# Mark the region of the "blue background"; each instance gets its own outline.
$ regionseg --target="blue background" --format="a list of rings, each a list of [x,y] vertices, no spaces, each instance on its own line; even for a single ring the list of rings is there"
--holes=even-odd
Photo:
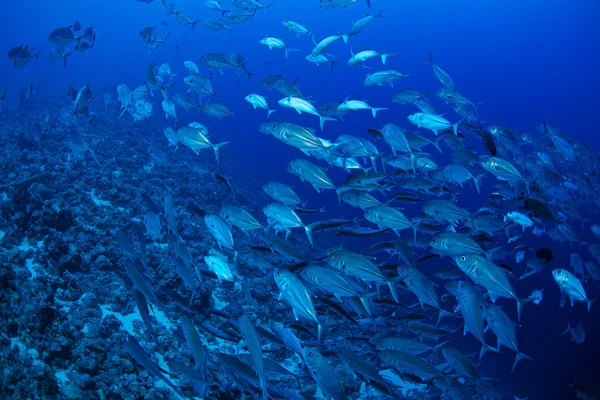
[[[149,62],[169,62],[178,82],[170,94],[184,91],[185,60],[195,61],[204,53],[240,51],[247,60],[247,68],[258,77],[238,80],[233,69],[215,77],[215,86],[222,85],[215,99],[237,113],[221,122],[193,111],[178,115],[205,123],[219,140],[232,140],[221,154],[224,169],[229,158],[252,169],[258,191],[264,182],[272,180],[296,185],[301,198],[310,199],[310,208],[328,206],[329,217],[350,217],[358,214],[347,205],[339,207],[332,191],[320,196],[285,171],[286,163],[304,155],[256,131],[267,115],[264,110],[253,111],[243,98],[249,93],[267,95],[270,106],[279,110],[271,117],[318,128],[317,118],[277,107],[278,93],[258,87],[257,78],[282,72],[290,81],[298,78],[299,89],[318,104],[347,97],[366,100],[374,107],[390,107],[373,120],[369,112],[357,112],[357,119],[327,123],[322,137],[332,139],[344,133],[366,136],[366,129],[392,122],[406,128],[413,128],[405,118],[415,107],[390,103],[389,96],[398,88],[411,86],[420,92],[441,87],[426,61],[431,50],[436,63],[443,66],[455,80],[458,90],[474,101],[484,103],[479,109],[483,121],[533,133],[542,119],[598,151],[598,94],[600,90],[600,29],[597,24],[600,6],[597,1],[513,1],[372,0],[374,13],[383,8],[383,16],[346,44],[339,41],[328,50],[341,61],[330,74],[327,66],[316,66],[303,59],[313,47],[311,39],[290,34],[280,23],[289,18],[314,30],[316,39],[348,31],[352,23],[369,12],[363,0],[346,9],[320,10],[317,0],[279,0],[265,12],[259,10],[252,23],[234,27],[233,33],[209,31],[199,22],[195,29],[175,24],[173,16],[166,16],[159,1],[149,4],[121,0],[51,1],[4,1],[0,15],[0,48],[6,51],[21,44],[44,46],[39,62],[33,61],[23,70],[14,69],[9,61],[0,63],[0,85],[9,84],[8,104],[15,106],[17,90],[33,80],[38,95],[63,92],[69,84],[79,88],[89,81],[96,99],[92,110],[103,111],[102,94],[110,89],[116,98],[116,86],[124,82],[132,88],[144,82],[144,73]],[[509,374],[515,353],[508,350],[485,357],[482,367],[485,375],[500,379],[513,393],[534,398],[572,398],[571,373],[591,384],[598,375],[597,362],[600,358],[598,316],[600,305],[588,315],[583,304],[560,310],[558,289],[549,274],[514,284],[523,298],[535,288],[545,287],[545,301],[539,306],[526,305],[518,333],[520,349],[537,360],[533,363],[522,362],[513,375]],[[76,20],[98,32],[93,51],[71,55],[66,68],[46,60],[52,45],[47,41],[48,35],[56,27],[70,25]],[[380,69],[379,59],[369,61],[372,70],[345,65],[352,47],[355,52],[368,49],[398,53],[388,59],[388,65],[410,76],[397,87],[363,87],[365,74]],[[150,55],[137,37],[141,28],[154,24],[162,35],[172,32],[163,50]],[[556,248],[554,267],[568,267],[570,253],[579,251],[577,247],[559,248],[546,235],[543,239],[527,237],[530,245]],[[142,125],[149,135],[161,136],[166,123],[160,105],[161,99],[154,94],[155,115]],[[587,342],[578,346],[559,336],[569,320],[574,327],[580,321],[587,331]],[[176,1],[193,19],[215,18],[220,15],[204,8],[201,1]],[[282,49],[270,50],[257,42],[266,35],[283,38],[289,47],[302,49],[284,59]],[[432,95],[435,106],[454,120],[453,111]],[[459,204],[465,208],[481,206],[482,198],[472,203],[464,196]],[[506,311],[514,318],[513,302],[504,302]],[[477,351],[476,343],[470,337],[464,344]],[[331,174],[337,182],[345,176],[337,171]],[[582,240],[593,240],[587,232],[581,234]],[[482,185],[491,186],[493,180],[488,176]],[[584,259],[590,259],[586,249],[581,249]],[[388,148],[378,141],[380,151]]]

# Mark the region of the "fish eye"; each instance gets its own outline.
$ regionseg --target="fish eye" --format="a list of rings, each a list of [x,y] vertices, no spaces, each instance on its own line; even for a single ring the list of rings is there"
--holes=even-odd
[[[464,255],[460,257],[461,261],[466,261],[466,256]]]
[[[309,352],[308,355],[308,357],[313,357],[313,353],[311,352]]]

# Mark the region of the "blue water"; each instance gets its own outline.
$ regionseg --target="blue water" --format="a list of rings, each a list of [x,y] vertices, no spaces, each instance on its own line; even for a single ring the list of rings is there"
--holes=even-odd
[[[277,107],[278,93],[258,87],[257,79],[281,72],[289,81],[298,78],[297,86],[317,104],[348,98],[366,100],[375,107],[390,107],[373,120],[369,112],[357,112],[355,120],[348,116],[343,121],[327,122],[321,136],[331,140],[344,133],[367,137],[366,130],[392,122],[407,129],[414,128],[405,117],[416,110],[412,105],[391,104],[388,97],[397,89],[410,86],[420,92],[441,87],[427,61],[431,52],[436,62],[452,75],[458,90],[472,100],[483,103],[478,110],[486,125],[498,124],[517,130],[535,132],[535,126],[545,120],[574,139],[589,144],[594,151],[600,151],[597,134],[600,57],[600,30],[598,23],[600,3],[593,1],[504,1],[374,0],[370,11],[362,0],[346,8],[322,10],[316,0],[278,0],[265,12],[259,10],[251,23],[235,26],[232,33],[210,31],[198,23],[195,29],[177,24],[172,16],[165,16],[159,0],[147,5],[133,0],[41,1],[4,2],[0,16],[0,48],[6,51],[23,43],[43,49],[39,60],[28,63],[24,69],[14,69],[10,61],[0,62],[0,85],[9,85],[11,91],[7,97],[8,108],[17,108],[17,91],[32,81],[38,98],[64,92],[69,85],[79,88],[88,82],[94,94],[93,111],[103,111],[102,95],[110,90],[116,100],[116,85],[124,83],[133,88],[144,82],[144,75],[148,62],[169,63],[177,78],[172,94],[185,90],[182,78],[188,74],[182,62],[189,60],[196,62],[207,52],[241,52],[255,78],[238,80],[232,68],[215,77],[214,86],[220,86],[216,99],[236,114],[222,121],[178,108],[178,116],[206,124],[217,139],[232,141],[222,152],[221,168],[227,172],[229,159],[253,176],[257,192],[265,181],[277,181],[294,185],[300,198],[309,200],[309,208],[326,207],[331,218],[359,216],[358,212],[347,205],[338,206],[333,190],[320,195],[284,170],[289,161],[304,155],[256,129],[266,118],[265,110],[253,111],[243,98],[251,92],[265,95],[271,107],[279,109],[271,118],[318,128],[316,117]],[[583,304],[559,309],[559,289],[548,274],[514,286],[522,296],[544,286],[545,299],[540,306],[526,306],[517,333],[520,349],[536,361],[523,363],[511,374],[514,352],[504,349],[502,353],[486,356],[481,366],[483,375],[498,379],[507,392],[532,399],[573,399],[572,372],[580,382],[597,383],[600,351],[599,305],[588,314]],[[280,24],[289,18],[314,30],[316,39],[349,30],[352,21],[382,9],[383,17],[344,44],[340,41],[327,50],[340,60],[331,73],[326,65],[311,65],[303,58],[314,47],[310,37],[296,37]],[[51,30],[77,21],[94,28],[97,37],[94,49],[84,54],[76,52],[69,57],[66,68],[46,60],[52,46],[47,39]],[[381,68],[377,59],[369,62],[373,69],[346,66],[351,47],[355,52],[367,49],[396,53],[387,64],[410,76],[394,88],[362,86],[365,75]],[[554,267],[568,267],[570,253],[579,251],[577,245],[559,245],[546,238],[528,237],[530,247],[552,247],[555,253]],[[161,137],[164,127],[173,123],[164,119],[158,92],[148,100],[154,104],[154,116],[139,125],[148,136]],[[161,35],[171,32],[164,49],[150,54],[137,36],[141,28],[154,24]],[[201,1],[178,0],[176,4],[195,20],[219,15],[205,9]],[[301,49],[285,59],[281,49],[270,50],[257,42],[267,35],[283,38],[288,47]],[[568,336],[559,336],[570,321],[572,327],[581,321],[588,339],[580,346],[569,342]],[[467,189],[459,199],[462,208],[481,206],[475,190]],[[372,240],[347,239],[342,242],[358,251]],[[432,95],[433,104],[453,121],[453,111]],[[579,234],[582,241],[594,243],[588,224]],[[346,176],[342,170],[333,170],[330,177],[339,182]],[[515,320],[514,304],[506,302],[505,310]],[[464,343],[478,349],[471,336]],[[45,115],[46,110],[35,108],[29,112]],[[450,155],[437,156],[448,163]],[[493,178],[487,177],[484,185],[491,185]],[[598,287],[589,297],[599,296]]]

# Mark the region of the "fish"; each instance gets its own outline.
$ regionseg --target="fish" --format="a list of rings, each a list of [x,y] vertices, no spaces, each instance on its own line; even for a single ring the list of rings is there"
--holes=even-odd
[[[179,395],[179,396],[184,397],[183,393],[168,379],[150,359],[142,347],[136,339],[132,336],[128,334],[128,339],[125,343],[125,349],[133,358],[153,375],[161,380],[166,384],[173,389],[173,391]]]
[[[364,86],[385,86],[387,83],[391,88],[396,83],[408,77],[408,75],[404,74],[394,69],[386,70],[380,71],[370,74],[368,74],[364,81]]]
[[[337,108],[340,111],[351,111],[353,112],[359,110],[371,110],[373,118],[376,118],[377,112],[381,111],[388,110],[388,108],[382,107],[378,108],[376,107],[372,107],[364,101],[358,100],[351,100],[350,101],[348,97],[344,102],[340,104]]]
[[[520,320],[521,313],[523,305],[531,300],[518,298],[512,285],[502,270],[492,262],[480,255],[474,254],[464,254],[453,258],[460,269],[476,283],[482,286],[495,295],[500,297],[511,298],[517,301],[518,320]]]
[[[266,36],[265,38],[261,39],[259,43],[270,48],[268,49],[272,50],[274,48],[279,48],[284,49],[285,54],[285,58],[287,59],[290,52],[297,51],[300,49],[296,49],[287,47],[282,39]]]
[[[310,31],[304,26],[296,22],[290,20],[282,21],[282,25],[290,32],[295,33],[297,37],[302,36],[300,35],[307,36],[312,35],[312,31]]]
[[[426,99],[427,93],[422,94],[416,91],[411,87],[405,89],[401,89],[397,91],[391,95],[390,100],[395,103],[401,104],[412,103],[422,97]]]
[[[388,57],[395,55],[395,53],[380,53],[374,50],[368,50],[362,51],[356,54],[351,50],[352,57],[348,60],[347,65],[352,66],[362,63],[371,58],[376,57],[380,57],[383,65],[385,65]]]
[[[236,278],[231,269],[231,266],[228,262],[227,257],[223,254],[214,250],[211,250],[208,255],[204,257],[204,261],[209,270],[213,272],[216,276],[219,282],[226,281],[237,283]]]
[[[332,44],[341,38],[346,44],[348,41],[348,35],[341,35],[332,35],[327,37],[323,39],[317,44],[314,39],[314,35],[312,36],[313,42],[315,46],[311,52],[312,57],[316,57],[326,52],[327,48]]]
[[[454,232],[444,232],[436,235],[431,239],[430,244],[435,251],[439,254],[453,256],[457,256],[465,253],[480,254],[486,255],[489,260],[492,260],[494,254],[498,249],[494,249],[494,251],[486,251],[482,249],[480,245],[467,235]]]
[[[484,316],[487,322],[487,325],[497,337],[498,341],[497,349],[500,350],[500,344],[516,352],[516,357],[511,372],[513,372],[520,361],[523,360],[534,361],[531,357],[521,352],[518,348],[518,344],[515,329],[516,324],[513,323],[499,306],[492,304],[487,304],[482,307]]]
[[[364,212],[364,215],[366,219],[376,225],[381,229],[391,229],[399,236],[399,231],[409,228],[413,230],[415,240],[416,242],[416,225],[411,221],[398,209],[384,205],[380,205],[367,208]]]
[[[369,383],[374,382],[382,386],[383,387],[387,387],[387,383],[374,367],[368,362],[351,350],[344,348],[342,348],[339,353],[346,364],[350,366],[353,370],[365,380]]]
[[[347,400],[348,398],[335,373],[325,357],[315,348],[309,347],[308,346],[303,348],[303,358],[307,368],[311,376],[321,391],[331,398],[337,400]]]
[[[475,288],[467,282],[459,280],[455,293],[461,312],[463,318],[465,322],[464,335],[468,331],[477,339],[481,342],[482,346],[479,357],[481,360],[487,350],[498,351],[491,347],[485,342],[484,333],[484,320],[480,304],[482,302],[481,295]]]
[[[204,221],[208,230],[214,238],[220,248],[224,248],[235,251],[234,242],[232,234],[230,229],[226,222],[220,217],[214,214],[205,214]]]
[[[369,296],[358,293],[356,289],[346,280],[342,276],[337,274],[333,271],[322,267],[310,266],[300,268],[299,275],[305,280],[311,283],[324,291],[332,294],[339,298],[342,297],[355,297],[359,298],[367,310],[371,309],[368,302]]]
[[[410,374],[419,377],[424,381],[428,381],[443,374],[440,372],[427,362],[418,357],[399,350],[384,350],[377,353],[378,357],[382,359],[386,363],[391,365],[401,372]]]
[[[278,104],[283,107],[290,108],[296,110],[300,115],[303,112],[319,117],[321,130],[325,129],[324,128],[324,123],[327,121],[334,121],[336,119],[320,115],[316,108],[308,101],[301,98],[289,96],[278,101]]]
[[[581,282],[572,274],[567,270],[558,268],[552,271],[553,277],[560,289],[563,296],[568,296],[573,306],[576,301],[581,302],[587,302],[588,313],[590,311],[592,304],[596,301],[588,299],[584,288]]]
[[[413,113],[407,117],[409,121],[415,125],[420,128],[424,128],[430,130],[437,136],[440,132],[451,128],[455,135],[458,135],[458,129],[462,122],[466,119],[464,118],[453,124],[451,122],[439,115],[423,112],[420,113]]]
[[[207,128],[201,124],[196,123],[192,123],[178,129],[176,132],[177,141],[185,146],[189,148],[197,154],[198,154],[198,150],[209,148],[213,150],[217,162],[219,161],[220,149],[229,143],[228,141],[215,144],[211,143],[207,136]]]
[[[350,31],[348,32],[348,36],[354,35],[362,32],[366,27],[372,23],[378,18],[383,18],[382,11],[381,9],[377,14],[368,14],[364,17],[355,22],[353,22]],[[370,0],[368,0],[368,4],[370,9]]]
[[[389,332],[383,332],[372,337],[369,341],[380,350],[399,350],[409,354],[417,356],[432,351],[436,351],[446,346],[448,342],[443,342],[435,346],[431,346],[425,343],[416,340],[398,337]]]
[[[220,215],[223,220],[229,224],[237,227],[243,231],[247,232],[248,230],[262,229],[263,227],[249,212],[239,207],[231,205],[225,205],[221,208]]]
[[[347,7],[348,5],[353,3],[357,1],[358,0],[320,0],[320,8],[326,9],[330,9],[342,7]]]
[[[222,16],[226,15],[231,10],[226,10],[222,8],[220,2],[217,0],[208,0],[210,1],[205,1],[203,5],[208,9],[214,11],[220,11]]]
[[[269,182],[263,185],[263,191],[270,197],[274,200],[282,204],[295,206],[301,204],[305,204],[300,199],[293,189],[293,187],[277,182]]]
[[[318,324],[318,337],[320,342],[322,340],[323,332],[323,327],[320,322],[313,303],[310,294],[300,279],[292,272],[284,270],[275,270],[274,274],[274,278],[281,294],[281,298],[285,299],[288,304],[292,307],[296,321],[300,315],[301,316]]]
[[[286,231],[286,238],[289,233],[290,228],[300,227],[304,228],[308,239],[311,245],[314,245],[312,234],[312,230],[315,225],[313,224],[306,225],[301,220],[294,210],[294,209],[287,205],[278,203],[271,203],[264,207],[263,211],[268,220],[268,222],[276,228],[281,228]]]
[[[324,170],[311,162],[303,159],[296,159],[288,163],[287,170],[289,172],[300,177],[304,181],[306,181],[312,185],[318,193],[323,189],[331,189],[335,190],[340,198],[340,193],[331,179],[329,178]]]
[[[252,105],[254,109],[261,108],[267,110],[267,119],[271,114],[277,110],[273,110],[269,109],[266,98],[260,95],[256,94],[250,94],[245,97],[246,101]]]
[[[202,21],[205,28],[217,31],[222,30],[226,30],[231,31],[232,29],[225,23],[230,23],[230,21],[228,20],[212,18],[207,18]]]
[[[333,66],[338,63],[338,61],[328,58],[323,54],[321,54],[315,57],[310,54],[305,57],[307,61],[317,65],[324,64],[329,64],[330,68],[330,71],[333,72]]]
[[[571,342],[573,342],[577,344],[582,344],[585,340],[585,331],[581,324],[580,324],[576,327],[572,328],[569,322],[567,328],[561,335],[561,336],[566,335],[564,334],[570,333],[571,337]]]
[[[456,89],[456,85],[453,80],[447,72],[440,66],[434,63],[432,53],[430,53],[430,58],[427,62],[432,65],[434,73],[440,82],[445,85],[449,89],[454,90]]]
[[[243,24],[244,23],[252,20],[255,14],[259,7],[255,7],[251,12],[247,10],[240,10],[232,11],[226,14],[223,19],[226,24],[233,25]]]
[[[441,352],[444,358],[457,373],[463,376],[467,377],[471,379],[478,379],[479,375],[471,363],[461,352],[454,348],[446,346],[447,347],[442,348]]]
[[[254,327],[246,315],[243,315],[240,319],[240,323],[241,333],[251,356],[251,360],[255,370],[260,380],[260,384],[263,395],[263,400],[269,399],[269,395],[267,391],[267,384],[262,350],[259,337]]]
[[[378,282],[387,283],[394,300],[398,301],[398,295],[394,281],[387,278],[378,266],[377,266],[364,255],[347,250],[339,249],[337,250],[331,250],[326,259],[327,263],[332,267],[343,274],[357,278],[367,282]]]
[[[430,281],[418,270],[414,267],[406,265],[403,265],[397,268],[398,276],[398,280],[402,281],[408,290],[414,293],[418,299],[420,305],[423,309],[425,304],[429,305],[439,310],[438,325],[443,315],[449,314],[440,308],[441,307],[437,293],[431,281]]]

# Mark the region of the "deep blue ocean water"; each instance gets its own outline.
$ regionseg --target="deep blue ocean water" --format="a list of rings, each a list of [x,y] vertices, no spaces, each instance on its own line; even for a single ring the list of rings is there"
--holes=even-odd
[[[320,195],[284,170],[287,163],[303,154],[257,131],[258,125],[265,121],[265,110],[253,111],[243,98],[250,93],[264,94],[275,112],[271,118],[318,128],[317,118],[277,107],[278,93],[258,87],[257,79],[279,72],[297,85],[318,104],[348,98],[366,100],[375,107],[390,107],[374,120],[368,112],[358,112],[355,120],[347,116],[343,121],[327,122],[321,136],[332,140],[344,133],[367,137],[367,130],[392,122],[408,129],[413,127],[405,118],[415,107],[390,103],[389,96],[398,88],[410,86],[421,92],[441,87],[427,61],[431,52],[436,63],[443,66],[452,76],[459,90],[473,101],[484,103],[478,108],[481,119],[488,125],[496,124],[519,130],[535,132],[535,126],[545,120],[573,138],[590,145],[593,151],[600,151],[597,135],[600,56],[600,3],[593,1],[506,1],[372,0],[372,10],[361,0],[347,8],[320,10],[317,0],[278,0],[264,12],[259,10],[251,23],[234,27],[232,33],[211,31],[198,24],[194,29],[176,24],[173,17],[164,14],[159,0],[147,5],[133,0],[40,1],[4,2],[0,16],[0,47],[5,52],[21,43],[43,48],[39,61],[32,61],[23,69],[14,69],[10,61],[0,62],[0,85],[9,85],[8,108],[17,108],[17,91],[33,81],[36,95],[41,97],[89,83],[94,93],[94,108],[103,111],[102,94],[110,90],[116,99],[116,85],[124,83],[133,88],[142,83],[148,62],[169,63],[179,79],[172,92],[184,91],[185,60],[197,62],[200,56],[209,52],[241,52],[256,77],[239,79],[232,69],[214,77],[220,87],[216,99],[236,114],[222,121],[178,108],[181,117],[205,123],[218,139],[232,142],[222,150],[222,167],[226,170],[229,158],[255,178],[257,191],[266,180],[294,184],[300,197],[309,200],[309,207],[335,210],[332,217],[356,217],[359,213],[347,205],[338,206],[334,191],[327,191]],[[540,306],[525,306],[518,335],[520,349],[536,362],[523,362],[512,375],[513,351],[486,356],[480,368],[483,374],[497,379],[511,393],[532,399],[573,399],[572,378],[589,383],[600,383],[599,305],[587,313],[583,304],[559,309],[559,289],[548,274],[514,286],[524,296],[536,288],[544,287],[544,300]],[[280,24],[289,18],[314,30],[317,39],[350,29],[351,22],[381,9],[384,16],[345,44],[340,41],[327,50],[340,60],[331,73],[326,65],[314,66],[303,58],[314,47],[309,37],[296,37]],[[95,29],[98,39],[90,52],[71,54],[66,67],[48,62],[48,34],[57,27],[69,25],[76,20]],[[387,60],[389,65],[410,76],[394,88],[362,86],[365,74],[381,69],[378,60],[369,62],[373,69],[346,66],[351,47],[355,51],[367,49],[398,53]],[[526,243],[533,247],[551,247],[555,253],[554,266],[568,268],[570,253],[579,251],[577,245],[559,245],[548,238],[529,235]],[[138,37],[139,29],[154,24],[162,35],[171,33],[163,49],[150,54]],[[160,107],[160,94],[154,93],[154,116],[140,125],[148,135],[160,136],[167,123]],[[204,8],[202,1],[178,0],[176,5],[197,20],[219,15]],[[289,47],[301,49],[284,58],[282,49],[269,49],[257,43],[267,35],[283,38]],[[578,346],[561,334],[569,321],[572,327],[580,322],[586,329],[587,340]],[[459,201],[463,208],[480,206],[475,190],[467,188]],[[451,109],[432,94],[432,102],[454,119]],[[351,239],[342,241],[350,248],[362,249],[366,241]],[[579,239],[592,244],[595,240],[587,224]],[[514,320],[514,304],[506,302],[505,309]],[[333,180],[344,179],[344,172],[332,171]],[[600,295],[597,286],[590,289],[592,299]],[[478,348],[472,338],[465,338],[475,352]],[[487,177],[483,185],[491,184],[493,178]],[[449,161],[448,153],[438,159]]]

